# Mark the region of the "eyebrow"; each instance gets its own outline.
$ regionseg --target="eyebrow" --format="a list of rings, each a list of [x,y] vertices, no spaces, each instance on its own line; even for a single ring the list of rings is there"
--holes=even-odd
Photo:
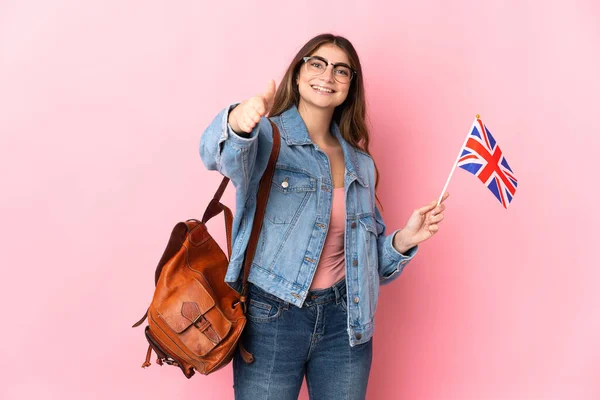
[[[352,70],[353,70],[353,68],[347,64],[342,62],[338,62],[340,63],[331,63],[335,66],[333,67],[339,66],[343,66],[348,68]],[[329,63],[330,61],[323,57],[318,55],[312,55],[309,57],[314,57],[319,58]]]

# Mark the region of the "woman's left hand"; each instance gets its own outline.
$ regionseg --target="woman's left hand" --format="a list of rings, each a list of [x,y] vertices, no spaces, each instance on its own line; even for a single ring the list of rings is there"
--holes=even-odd
[[[404,253],[411,248],[432,237],[439,229],[439,224],[444,218],[443,212],[445,209],[444,201],[448,198],[449,194],[446,191],[439,206],[437,206],[437,199],[427,205],[415,210],[410,217],[404,229],[397,233],[394,238],[393,245],[400,253]]]

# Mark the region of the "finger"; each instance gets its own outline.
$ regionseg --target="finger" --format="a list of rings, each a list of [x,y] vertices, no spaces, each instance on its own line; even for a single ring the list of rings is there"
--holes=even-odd
[[[248,126],[244,123],[238,123],[239,127],[242,132],[249,133],[252,131],[250,130],[248,130]]]
[[[437,201],[434,201],[416,210],[417,213],[421,215],[422,215],[426,214],[434,209],[437,205]]]
[[[249,124],[244,123],[240,125],[240,128],[243,132],[247,133],[251,133],[253,128],[248,125]]]
[[[265,101],[267,110],[265,111],[267,112],[269,111],[273,103],[276,92],[276,84],[274,80],[270,80],[267,86],[267,90],[262,94],[262,96]]]
[[[261,116],[262,116],[266,115],[267,111],[267,103],[265,99],[261,95],[253,98],[249,105],[251,110],[257,113]]]
[[[258,123],[260,120],[261,116],[263,116],[265,114],[253,108],[252,108],[250,109],[249,109],[246,115],[247,118],[255,123]]]
[[[255,128],[256,124],[256,123],[251,116],[247,116],[247,122],[246,122],[248,126],[251,130]]]
[[[446,206],[442,204],[433,209],[430,215],[432,216],[432,217],[441,213],[445,210]]]
[[[242,118],[244,123],[249,124],[252,122],[254,122],[254,118],[257,113],[256,112],[251,106],[245,108]]]
[[[429,223],[432,224],[437,224],[441,222],[444,218],[444,214],[441,214],[441,213],[434,216],[433,216],[429,219]]]
[[[431,233],[435,233],[439,230],[439,226],[436,224],[432,225],[431,224],[428,228],[428,229]]]
[[[442,200],[439,202],[441,203],[445,201],[449,196],[449,192],[445,192],[443,198],[442,196]]]
[[[276,91],[276,84],[274,80],[272,78],[267,85],[267,89],[263,94],[263,98],[269,100],[274,98]]]
[[[437,206],[437,201],[434,201],[427,206],[431,205],[432,203],[436,203],[434,205],[438,207],[433,210],[432,214],[435,215],[441,212],[445,209],[445,205],[441,204],[450,196],[448,192],[445,192],[443,198],[442,196],[442,200],[439,201],[440,204],[438,205]],[[422,207],[424,208],[428,206]]]
[[[244,132],[249,133],[251,133],[255,126],[255,124],[251,119],[246,116],[245,115],[242,125]]]

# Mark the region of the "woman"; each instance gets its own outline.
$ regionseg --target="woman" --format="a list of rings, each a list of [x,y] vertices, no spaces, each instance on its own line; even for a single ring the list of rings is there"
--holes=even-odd
[[[414,211],[405,227],[388,235],[376,201],[377,170],[368,150],[369,135],[365,121],[365,104],[362,72],[358,56],[351,43],[343,37],[325,34],[312,38],[293,59],[277,91],[272,80],[266,92],[222,111],[202,135],[200,153],[206,167],[230,177],[236,189],[236,208],[232,236],[233,249],[225,280],[239,292],[243,259],[253,221],[258,183],[266,167],[272,146],[272,128],[266,114],[277,126],[281,135],[281,144],[257,251],[249,274],[248,321],[241,340],[245,348],[254,355],[255,361],[247,365],[238,353],[233,360],[235,399],[296,399],[305,375],[311,399],[364,399],[371,365],[374,318],[380,285],[396,279],[417,251],[417,245],[435,234],[443,217],[444,205],[433,202]]]

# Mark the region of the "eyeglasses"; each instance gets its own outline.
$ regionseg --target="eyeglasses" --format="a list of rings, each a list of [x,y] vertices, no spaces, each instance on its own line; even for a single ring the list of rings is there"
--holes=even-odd
[[[357,73],[351,67],[344,63],[332,63],[320,56],[310,56],[308,57],[303,57],[304,64],[306,69],[309,74],[314,76],[323,74],[329,65],[333,65],[334,79],[338,82],[344,84],[349,83]]]

